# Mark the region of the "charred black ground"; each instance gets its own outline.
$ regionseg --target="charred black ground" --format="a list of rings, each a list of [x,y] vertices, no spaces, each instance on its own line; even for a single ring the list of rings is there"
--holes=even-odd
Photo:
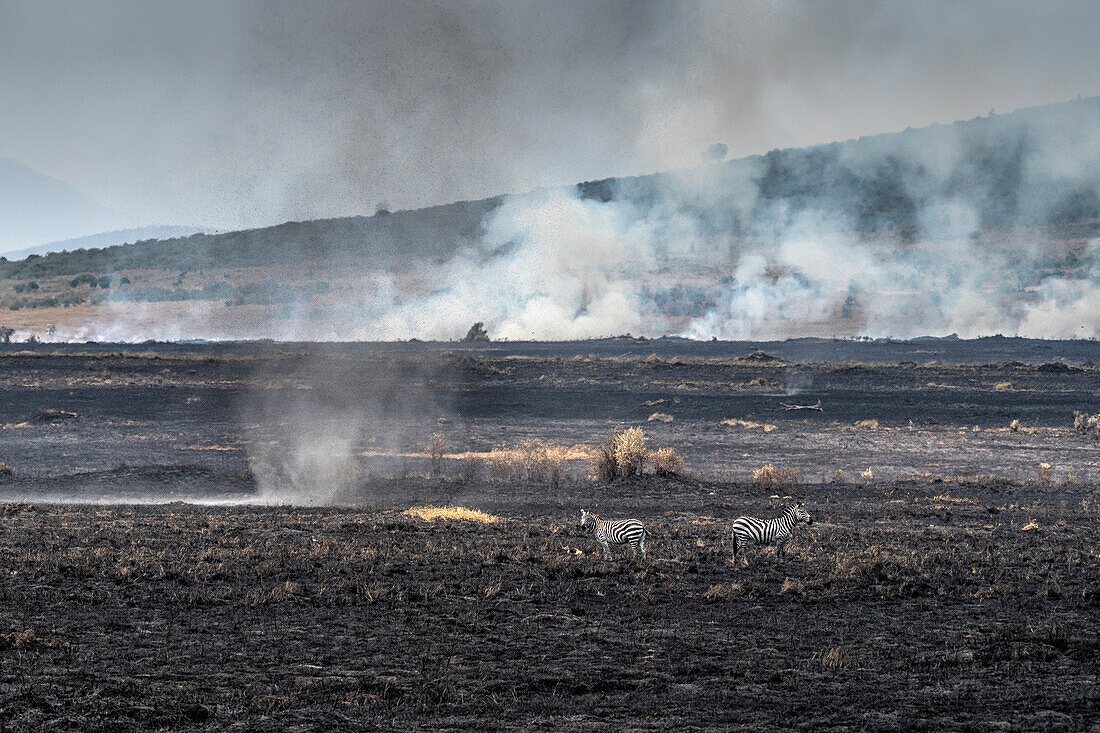
[[[1100,412],[1100,351],[1095,344],[991,341],[914,344],[707,344],[621,340],[578,345],[400,346],[176,345],[39,347],[1,354],[2,456],[15,474],[2,480],[1,525],[0,720],[13,730],[416,728],[666,729],[681,728],[945,728],[1086,729],[1097,721],[1100,476],[1098,444],[1072,430],[1073,410]],[[643,426],[651,445],[672,445],[685,456],[688,476],[594,485],[575,460],[561,485],[462,479],[461,459],[445,458],[443,478],[426,479],[425,440],[442,433],[449,452],[480,451],[534,437],[571,447],[599,441],[617,423]],[[256,472],[257,452],[315,448],[307,418],[336,414],[355,424],[349,450],[359,468],[327,507],[240,506],[273,500]],[[816,521],[793,541],[786,562],[758,548],[748,569],[731,565],[726,527],[737,514],[775,514],[788,495],[804,499]],[[649,563],[604,562],[576,523],[581,506],[644,519],[651,530]],[[472,506],[501,517],[498,523],[424,522],[401,512],[419,504]],[[765,462],[799,471],[801,483],[765,491],[750,479]],[[824,411],[783,411],[779,403],[814,404]],[[234,505],[118,503],[181,500]],[[320,500],[304,483],[298,500]]]

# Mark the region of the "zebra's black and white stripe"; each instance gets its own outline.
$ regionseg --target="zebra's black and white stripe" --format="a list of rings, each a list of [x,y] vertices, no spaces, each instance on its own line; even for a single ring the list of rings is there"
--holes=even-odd
[[[739,517],[732,523],[732,538],[734,542],[734,561],[747,544],[768,544],[775,543],[777,547],[777,555],[781,557],[785,554],[785,547],[790,540],[799,521],[810,525],[814,522],[801,501],[787,507],[780,517],[763,520],[746,516]]]
[[[605,557],[611,559],[610,544],[630,544],[633,558],[640,549],[643,559],[646,554],[645,544],[646,532],[643,524],[639,520],[633,519],[603,520],[600,515],[581,509],[581,526],[589,528],[595,538],[603,548]]]

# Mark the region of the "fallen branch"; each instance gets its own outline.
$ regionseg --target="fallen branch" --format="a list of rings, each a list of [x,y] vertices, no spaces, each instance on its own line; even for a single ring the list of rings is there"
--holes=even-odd
[[[784,410],[790,411],[791,410],[811,410],[823,412],[823,410],[820,399],[815,405],[797,405],[784,403],[780,403]]]

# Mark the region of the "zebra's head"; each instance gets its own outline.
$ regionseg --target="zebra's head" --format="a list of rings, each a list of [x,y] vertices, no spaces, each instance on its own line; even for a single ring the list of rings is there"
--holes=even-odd
[[[796,520],[804,522],[808,525],[813,525],[813,519],[806,510],[803,502],[797,502],[788,509],[793,515]]]
[[[585,509],[581,509],[581,521],[580,523],[582,527],[586,525],[591,515]]]

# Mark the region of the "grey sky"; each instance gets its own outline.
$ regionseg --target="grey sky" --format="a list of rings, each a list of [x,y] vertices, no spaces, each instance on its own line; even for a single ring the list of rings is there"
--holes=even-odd
[[[641,2],[362,3],[192,2],[0,2],[0,154],[73,184],[135,223],[194,223],[233,229],[300,219],[372,212],[378,201],[405,208],[581,180],[697,165],[702,151],[717,141],[728,143],[730,157],[905,128],[1100,93],[1100,54],[1095,53],[1100,2],[645,3]]]

